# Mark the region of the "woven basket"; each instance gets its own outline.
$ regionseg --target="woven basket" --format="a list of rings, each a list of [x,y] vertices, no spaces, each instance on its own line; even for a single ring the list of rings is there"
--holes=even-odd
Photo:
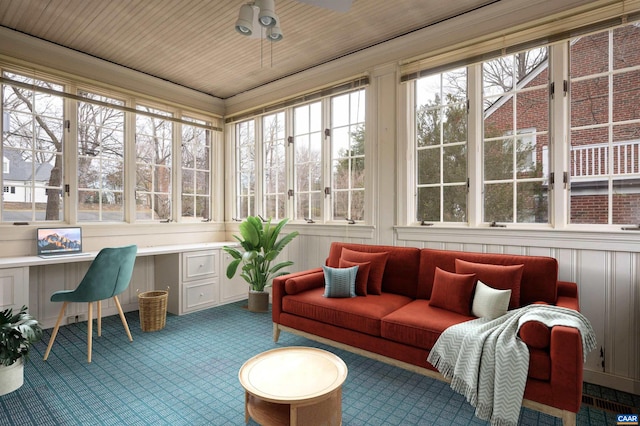
[[[166,291],[151,291],[140,293],[138,294],[140,323],[143,332],[157,331],[163,329],[166,323],[166,315],[168,294],[168,290]]]

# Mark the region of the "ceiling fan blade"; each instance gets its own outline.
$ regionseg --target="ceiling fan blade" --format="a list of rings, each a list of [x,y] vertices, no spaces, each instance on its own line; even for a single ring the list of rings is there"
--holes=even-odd
[[[298,0],[298,1],[315,6],[332,10],[343,13],[348,12],[352,4],[352,0]]]

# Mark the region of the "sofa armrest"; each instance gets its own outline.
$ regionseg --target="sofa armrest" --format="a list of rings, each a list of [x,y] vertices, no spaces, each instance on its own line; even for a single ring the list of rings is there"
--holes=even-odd
[[[554,406],[573,412],[578,412],[582,401],[583,371],[583,361],[582,340],[579,331],[575,328],[564,326],[554,326],[551,330],[550,355],[551,359],[551,387]]]
[[[274,278],[272,284],[272,318],[273,322],[278,323],[280,314],[282,310],[282,299],[287,294],[286,289],[286,282],[291,279],[301,278],[315,274],[312,279],[318,282],[317,286],[324,285],[324,277],[322,268],[316,268],[308,270],[284,275]],[[315,278],[319,276],[319,279]]]
[[[572,309],[579,311],[579,304],[577,284],[572,282],[562,281],[558,281],[557,286],[557,293],[558,297],[557,300],[556,305],[559,306]]]

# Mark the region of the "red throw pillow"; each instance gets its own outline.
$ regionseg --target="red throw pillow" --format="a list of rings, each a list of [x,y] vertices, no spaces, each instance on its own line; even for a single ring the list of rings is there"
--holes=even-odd
[[[341,253],[341,258],[348,261],[361,263],[370,262],[370,268],[367,287],[367,293],[370,294],[380,295],[382,292],[382,280],[386,264],[389,254],[388,252],[371,253],[354,251],[343,247]]]
[[[455,265],[456,273],[475,273],[478,280],[493,288],[501,290],[512,290],[509,305],[509,309],[520,307],[520,284],[523,271],[525,265],[501,265],[478,263],[469,262],[459,259],[455,259]]]
[[[429,304],[434,307],[437,307],[458,313],[467,316],[471,316],[471,301],[476,280],[476,274],[459,274],[446,271],[436,267],[435,272],[431,297]]]
[[[361,296],[367,296],[367,285],[369,277],[371,265],[371,262],[353,262],[340,258],[339,263],[339,268],[346,268],[355,266],[359,266],[358,267],[356,279],[356,295]]]

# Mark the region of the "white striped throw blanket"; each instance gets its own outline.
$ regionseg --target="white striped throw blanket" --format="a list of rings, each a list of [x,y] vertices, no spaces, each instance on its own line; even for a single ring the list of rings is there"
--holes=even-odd
[[[476,408],[475,415],[484,420],[490,420],[491,425],[517,425],[527,377],[529,362],[529,351],[527,346],[517,335],[521,325],[528,321],[538,321],[550,327],[557,325],[573,327],[579,330],[582,340],[584,357],[596,347],[595,334],[588,320],[576,310],[549,305],[534,304],[509,311],[504,315],[493,320],[482,318],[457,324],[446,329],[436,342],[427,359],[444,377],[451,380],[451,388],[465,397]]]

